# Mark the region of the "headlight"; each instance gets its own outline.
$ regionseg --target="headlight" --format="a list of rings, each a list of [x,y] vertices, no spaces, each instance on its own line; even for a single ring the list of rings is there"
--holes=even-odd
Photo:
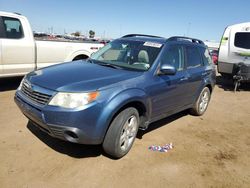
[[[93,101],[99,96],[99,92],[83,93],[70,93],[60,92],[56,94],[49,103],[49,105],[58,106],[66,108],[76,108],[81,107],[87,104],[88,104]]]

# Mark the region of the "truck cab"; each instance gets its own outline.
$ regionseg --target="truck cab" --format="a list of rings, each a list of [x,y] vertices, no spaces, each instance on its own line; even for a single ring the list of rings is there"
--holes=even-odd
[[[91,54],[95,52],[100,48],[104,46],[103,44],[98,42],[94,42],[78,41],[74,42],[67,40],[48,41],[44,40],[35,40],[33,34],[31,27],[27,18],[26,17],[16,13],[0,12],[0,77],[6,77],[24,75],[29,72],[37,69],[45,67],[64,62],[67,62],[82,59],[87,59]]]
[[[1,65],[1,74],[6,75],[14,74],[17,75],[21,75],[31,71],[35,69],[35,44],[32,31],[28,21],[25,17],[17,14],[12,13],[8,13],[0,12],[0,43]]]

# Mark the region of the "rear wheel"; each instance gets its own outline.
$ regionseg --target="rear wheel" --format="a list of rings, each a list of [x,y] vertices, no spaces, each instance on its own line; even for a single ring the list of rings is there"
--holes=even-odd
[[[110,126],[105,137],[103,144],[103,148],[105,152],[115,158],[120,158],[127,154],[131,148],[136,137],[139,125],[139,116],[138,112],[135,108],[131,107],[128,108],[122,111],[115,117]]]
[[[191,114],[198,116],[200,116],[204,114],[208,106],[210,99],[211,93],[208,87],[205,87],[201,92],[195,104],[194,103],[194,107],[190,110]]]

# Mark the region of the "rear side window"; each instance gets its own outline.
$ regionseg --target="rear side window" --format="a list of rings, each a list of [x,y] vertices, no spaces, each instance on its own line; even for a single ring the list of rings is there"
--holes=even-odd
[[[186,49],[187,63],[187,68],[190,69],[188,68],[193,68],[198,67],[202,65],[200,54],[198,48],[190,46],[189,45]]]
[[[208,65],[212,64],[212,60],[210,55],[208,49],[204,48],[199,48],[203,61],[204,65]]]
[[[15,18],[6,17],[2,17],[4,32],[5,32],[5,36],[4,38],[14,39],[18,39],[23,37],[23,31],[22,26],[20,20],[19,20]]]
[[[248,32],[239,32],[235,34],[235,38],[234,45],[237,47],[246,49],[250,49],[250,33]]]
[[[162,56],[162,61],[164,64],[168,64],[174,66],[178,71],[183,70],[184,66],[184,62],[183,47],[181,46],[176,45],[176,46],[174,45],[172,46],[170,46]]]

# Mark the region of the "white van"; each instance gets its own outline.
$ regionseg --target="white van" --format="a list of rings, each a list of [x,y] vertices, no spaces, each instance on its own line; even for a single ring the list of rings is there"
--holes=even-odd
[[[238,63],[242,62],[246,64],[250,64],[250,22],[228,26],[226,29],[222,37],[219,49],[218,66],[218,71],[222,76],[226,76],[227,75],[232,76],[233,74],[233,70],[234,64],[238,64]]]

